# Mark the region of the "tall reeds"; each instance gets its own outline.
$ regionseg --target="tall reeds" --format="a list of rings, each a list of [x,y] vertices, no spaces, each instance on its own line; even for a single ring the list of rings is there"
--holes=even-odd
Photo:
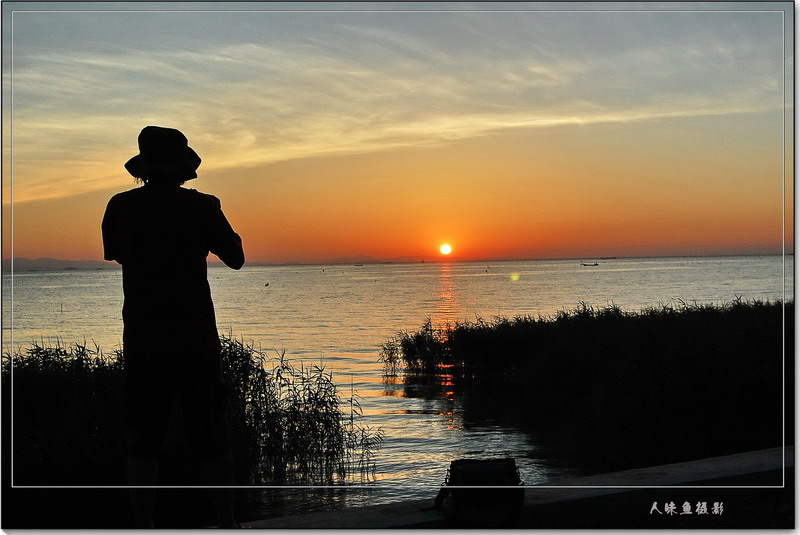
[[[269,482],[326,482],[346,478],[348,474],[358,473],[361,478],[374,471],[374,454],[379,449],[383,434],[381,430],[374,431],[360,424],[360,406],[354,392],[346,399],[342,399],[330,372],[317,365],[295,367],[282,352],[270,359],[262,352],[232,337],[223,337],[223,360],[227,381],[233,388],[234,417],[231,422],[238,443],[242,446],[240,465],[248,464],[253,483],[262,484]]]
[[[401,333],[383,346],[381,356],[388,375],[404,369],[406,382],[415,382],[446,371],[456,390],[466,394],[467,412],[478,413],[490,406],[492,415],[531,431],[557,454],[586,462],[589,470],[609,469],[711,456],[782,444],[784,399],[791,400],[794,345],[794,303],[745,302],[739,299],[724,305],[670,305],[630,313],[613,306],[597,309],[584,304],[551,317],[522,317],[460,323],[437,328],[427,321],[417,333]]]
[[[282,354],[272,359],[239,340],[222,336],[223,373],[228,390],[228,414],[237,485],[260,485],[302,483],[330,483],[350,477],[364,478],[374,471],[374,454],[380,447],[383,432],[361,425],[360,412],[352,398],[341,398],[330,373],[317,366],[294,365]],[[37,343],[3,354],[2,383],[4,399],[4,454],[12,452],[10,426],[13,420],[13,460],[11,464],[16,485],[124,485],[125,444],[124,405],[124,370],[121,350],[106,355],[98,348],[80,344],[66,345],[59,341],[54,344]]]
[[[122,415],[124,384],[120,354],[105,355],[99,348],[77,343],[68,346],[58,339],[51,344],[33,342],[30,347],[12,354],[4,352],[2,362],[3,416],[3,440],[5,454],[11,453],[11,432],[13,428],[13,461],[10,465],[15,485],[103,485],[118,484],[123,481],[124,455],[124,429]],[[13,363],[13,398],[12,393],[12,359]]]

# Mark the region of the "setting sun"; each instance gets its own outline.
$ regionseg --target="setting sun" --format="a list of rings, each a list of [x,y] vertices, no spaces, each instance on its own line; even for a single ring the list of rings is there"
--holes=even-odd
[[[445,255],[449,255],[452,251],[452,247],[448,244],[442,244],[439,249],[442,254]]]

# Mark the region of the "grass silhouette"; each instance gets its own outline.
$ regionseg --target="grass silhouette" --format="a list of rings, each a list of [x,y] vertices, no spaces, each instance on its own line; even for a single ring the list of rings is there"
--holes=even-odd
[[[223,375],[228,391],[228,414],[237,485],[261,485],[302,483],[327,484],[356,474],[363,479],[374,473],[374,456],[381,444],[383,432],[361,425],[357,394],[341,397],[330,373],[317,366],[294,365],[283,354],[271,359],[251,346],[229,336],[222,336]],[[125,485],[124,369],[121,350],[105,355],[100,348],[57,342],[51,345],[33,343],[28,347],[3,355],[2,370],[5,418],[8,425],[13,406],[13,476],[15,485],[79,486],[90,485]],[[196,471],[190,454],[178,434],[170,433],[162,460],[164,484],[181,485],[197,484],[191,477]],[[7,424],[4,429],[4,454],[10,454],[11,437]]]
[[[402,333],[385,343],[380,354],[388,375],[404,370],[406,382],[429,381],[445,372],[457,390],[464,392],[466,419],[487,414],[528,430],[555,457],[567,457],[586,471],[595,472],[685,460],[782,445],[784,434],[784,399],[793,400],[794,311],[793,302],[744,302],[739,299],[725,305],[669,305],[628,313],[615,306],[594,308],[584,304],[551,317],[522,317],[459,323],[437,327],[427,321],[418,332]],[[792,419],[787,415],[787,438],[791,440]]]

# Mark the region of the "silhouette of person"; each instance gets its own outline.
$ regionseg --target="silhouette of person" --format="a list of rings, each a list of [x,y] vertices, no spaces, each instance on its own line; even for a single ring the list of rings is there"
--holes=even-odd
[[[102,223],[104,258],[121,264],[123,283],[123,350],[126,379],[126,415],[129,431],[127,478],[130,486],[153,487],[158,484],[158,454],[166,439],[174,404],[182,418],[184,436],[202,461],[201,477],[205,486],[233,485],[233,465],[226,427],[220,352],[221,348],[207,276],[206,258],[209,252],[216,254],[227,266],[239,270],[245,262],[241,239],[228,222],[216,197],[180,186],[194,177],[201,161],[180,130],[147,125],[138,136],[139,154],[129,160],[124,167],[143,185],[113,196],[109,201]],[[139,527],[152,527],[155,488],[131,489],[131,498],[135,521]],[[215,489],[214,498],[220,527],[239,527],[233,516],[233,489]]]

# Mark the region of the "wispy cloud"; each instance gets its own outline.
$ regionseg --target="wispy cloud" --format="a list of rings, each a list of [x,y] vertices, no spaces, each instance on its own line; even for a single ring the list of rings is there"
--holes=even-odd
[[[781,58],[767,55],[758,33],[708,38],[702,31],[671,34],[659,25],[659,40],[643,40],[633,31],[626,42],[615,36],[599,51],[585,35],[586,28],[565,18],[558,37],[542,18],[498,26],[472,13],[441,25],[405,23],[395,17],[385,24],[345,23],[298,28],[294,40],[273,40],[268,28],[219,41],[210,36],[201,50],[182,45],[174,34],[168,47],[115,46],[112,52],[39,48],[29,53],[22,47],[15,51],[13,128],[15,199],[21,201],[74,194],[118,184],[123,162],[135,152],[135,137],[141,127],[152,123],[182,128],[204,158],[203,170],[248,166],[319,155],[356,153],[435,144],[516,128],[532,128],[760,112],[782,107]],[[191,36],[192,27],[179,29]]]

